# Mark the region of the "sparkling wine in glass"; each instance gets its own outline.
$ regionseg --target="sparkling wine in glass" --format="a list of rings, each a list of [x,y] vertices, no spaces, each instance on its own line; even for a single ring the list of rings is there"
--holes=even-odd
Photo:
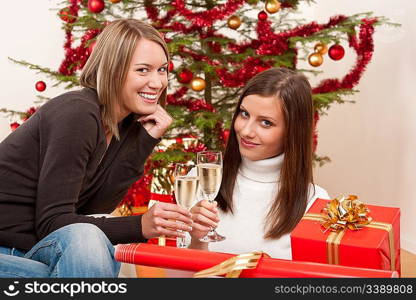
[[[197,162],[200,181],[200,188],[204,198],[210,202],[214,201],[218,193],[219,189],[221,185],[222,175],[222,156],[221,152],[215,151],[205,151],[197,153]],[[200,239],[200,241],[207,242],[216,242],[221,241],[226,238],[217,233],[213,227],[205,236]]]
[[[174,191],[177,204],[184,208],[188,210],[192,207],[195,201],[199,183],[198,170],[196,165],[188,163],[185,164],[179,163],[175,165],[174,176]],[[177,248],[186,248],[185,238],[177,238]]]

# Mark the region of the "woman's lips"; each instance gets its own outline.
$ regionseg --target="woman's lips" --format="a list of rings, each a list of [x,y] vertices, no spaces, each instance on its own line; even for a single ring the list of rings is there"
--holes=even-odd
[[[247,148],[253,148],[259,145],[260,144],[253,143],[246,140],[242,138],[240,138],[241,145]]]
[[[143,101],[147,103],[153,104],[157,102],[158,100],[157,93],[153,94],[149,93],[140,93],[138,94]],[[150,96],[151,97],[146,97],[146,95]],[[154,99],[151,99],[152,98]]]

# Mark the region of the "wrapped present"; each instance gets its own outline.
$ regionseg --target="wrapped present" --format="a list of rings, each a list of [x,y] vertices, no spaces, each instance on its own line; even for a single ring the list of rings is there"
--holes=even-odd
[[[396,271],[370,269],[348,267],[325,264],[275,259],[268,257],[264,253],[258,252],[247,253],[238,255],[190,249],[167,247],[138,243],[140,244],[130,244],[120,245],[116,248],[115,257],[117,261],[154,267],[183,270],[197,272],[193,277],[206,277],[217,276],[250,278],[303,277],[321,277],[336,278],[359,277],[366,277],[370,278],[383,277],[389,278],[399,276]]]
[[[380,269],[400,272],[400,209],[396,208],[371,205],[365,205],[354,196],[348,196],[331,200],[317,199],[299,223],[291,233],[292,260],[305,261],[355,267]]]

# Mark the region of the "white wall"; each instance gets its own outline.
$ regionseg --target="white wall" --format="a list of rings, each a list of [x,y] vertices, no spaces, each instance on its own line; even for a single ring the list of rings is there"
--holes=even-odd
[[[413,194],[413,185],[416,181],[414,166],[416,166],[416,118],[412,117],[416,107],[415,97],[410,85],[416,78],[416,42],[416,23],[411,21],[416,10],[416,2],[403,0],[393,1],[368,0],[362,1],[338,0],[320,0],[310,6],[302,6],[302,16],[310,20],[327,21],[330,16],[338,14],[349,14],[369,11],[388,17],[395,22],[401,23],[402,27],[398,29],[384,27],[377,29],[375,36],[375,52],[372,63],[368,67],[358,87],[360,93],[350,98],[357,103],[332,106],[327,116],[323,117],[319,124],[319,154],[331,156],[332,162],[316,170],[315,181],[328,190],[331,196],[336,196],[341,193],[356,194],[366,203],[390,206],[397,206],[402,209],[401,230],[403,248],[416,253],[416,198]],[[9,62],[7,56],[28,61],[56,70],[63,58],[63,48],[64,36],[59,19],[51,9],[56,8],[57,1],[49,0],[23,0],[19,1],[3,1],[0,22],[0,31],[2,39],[0,50],[0,83],[1,91],[0,106],[18,110],[23,110],[32,106],[37,94],[34,85],[36,81],[43,80],[49,85],[43,95],[52,97],[60,93],[63,88],[50,88],[50,83],[45,76]],[[346,48],[346,56],[342,61],[334,62],[326,57],[325,62],[319,69],[326,73],[317,79],[310,79],[315,83],[323,78],[343,76],[349,70],[355,59],[352,49]],[[9,133],[9,120],[0,117],[0,141]]]
[[[3,1],[0,22],[0,35],[2,40],[0,50],[0,108],[7,108],[13,110],[23,111],[34,105],[34,101],[38,100],[36,95],[41,95],[47,97],[53,97],[62,92],[64,88],[51,88],[52,82],[44,75],[16,64],[8,60],[8,56],[18,60],[24,60],[56,71],[64,57],[63,45],[65,36],[61,26],[60,20],[57,16],[56,5],[61,1],[51,0],[22,0],[20,1]],[[10,133],[9,120],[2,115],[0,119],[0,141]],[[35,90],[35,83],[42,79],[47,85],[46,91],[40,93]]]
[[[374,36],[375,42],[375,50],[373,58],[358,87],[361,92],[351,98],[357,103],[333,106],[319,124],[319,154],[331,156],[332,162],[315,171],[315,181],[326,188],[332,197],[342,193],[358,195],[362,201],[372,204],[388,206],[396,206],[401,208],[401,224],[402,248],[416,253],[416,198],[414,194],[416,158],[415,152],[416,148],[416,99],[412,85],[416,79],[416,24],[413,19],[416,11],[416,2],[403,0],[395,1],[386,1],[368,0],[362,1],[332,0],[320,0],[310,8],[310,14],[323,21],[334,14],[350,14],[369,11],[373,11],[376,16],[385,16],[402,25],[399,29],[388,27],[377,28]],[[346,48],[347,53],[346,58],[338,62],[331,62],[328,58],[322,68],[330,74],[345,74],[354,62],[353,49]]]

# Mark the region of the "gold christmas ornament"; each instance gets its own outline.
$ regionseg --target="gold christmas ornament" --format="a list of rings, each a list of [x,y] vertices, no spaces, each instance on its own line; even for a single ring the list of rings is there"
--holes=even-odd
[[[241,24],[241,20],[238,16],[234,15],[230,17],[227,21],[227,23],[228,27],[235,30],[239,28]]]
[[[205,89],[206,85],[206,83],[204,79],[200,77],[197,77],[193,78],[190,84],[192,89],[192,90],[197,91],[201,91]]]
[[[311,66],[316,67],[320,66],[323,62],[323,58],[321,54],[317,52],[313,53],[308,56],[308,61]]]
[[[275,0],[267,0],[266,4],[265,5],[265,10],[269,13],[271,14],[275,13],[279,11],[281,7],[281,3],[279,1]]]
[[[326,54],[328,52],[328,48],[326,44],[322,43],[317,43],[314,47],[315,52],[317,52],[321,54],[322,55]]]
[[[117,3],[121,2],[123,0],[110,0],[110,2],[114,4]]]

